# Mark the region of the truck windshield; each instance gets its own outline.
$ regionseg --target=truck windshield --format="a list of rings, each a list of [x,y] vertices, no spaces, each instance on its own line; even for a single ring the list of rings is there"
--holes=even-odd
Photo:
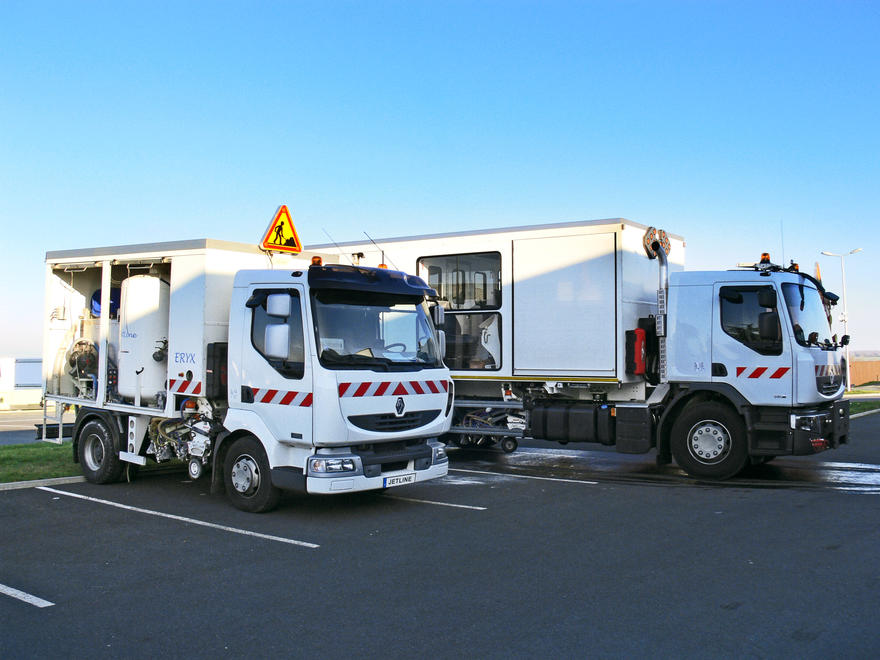
[[[434,329],[430,321],[423,299],[406,296],[330,290],[319,290],[312,295],[319,360],[324,367],[334,369],[366,369],[392,371],[409,371],[442,366],[437,347]]]
[[[782,288],[797,343],[803,346],[816,346],[830,343],[831,330],[819,292],[814,288],[805,284],[783,283]]]

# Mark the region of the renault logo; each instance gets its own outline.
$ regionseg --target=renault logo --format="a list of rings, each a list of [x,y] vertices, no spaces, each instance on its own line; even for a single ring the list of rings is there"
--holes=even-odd
[[[402,397],[398,397],[395,406],[395,417],[399,417],[403,416],[405,408],[405,403]]]

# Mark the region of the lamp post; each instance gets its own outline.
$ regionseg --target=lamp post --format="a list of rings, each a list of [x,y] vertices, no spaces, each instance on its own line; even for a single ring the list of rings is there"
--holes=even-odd
[[[821,254],[826,256],[839,257],[841,265],[842,279],[843,311],[842,319],[844,328],[844,335],[848,335],[848,328],[847,324],[848,320],[846,296],[846,287],[845,268],[844,261],[845,257],[861,251],[861,248],[856,248],[845,254],[838,254],[827,251],[822,251]],[[850,364],[849,345],[845,346],[846,368],[846,390],[851,391]]]

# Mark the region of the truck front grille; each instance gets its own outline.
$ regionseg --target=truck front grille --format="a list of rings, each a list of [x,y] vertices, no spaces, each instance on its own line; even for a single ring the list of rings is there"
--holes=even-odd
[[[351,416],[347,418],[354,426],[368,431],[389,432],[396,432],[412,430],[430,423],[440,415],[440,410],[410,411],[397,418],[393,413],[381,414],[374,414]]]
[[[817,377],[816,380],[817,390],[822,394],[828,396],[835,394],[840,387],[841,383],[840,378],[831,377]]]

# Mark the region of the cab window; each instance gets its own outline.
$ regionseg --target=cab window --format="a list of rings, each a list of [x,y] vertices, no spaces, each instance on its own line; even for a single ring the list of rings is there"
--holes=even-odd
[[[257,352],[281,375],[289,379],[301,379],[304,373],[304,336],[301,303],[298,290],[257,289],[246,305],[252,309],[251,342]],[[265,351],[265,334],[267,325],[287,324],[289,329],[288,355],[284,358],[269,357]],[[289,314],[285,316],[269,314],[267,307],[268,296],[275,294],[285,294],[290,296]]]
[[[775,298],[775,289],[771,287],[743,286],[728,286],[720,288],[720,308],[721,326],[724,333],[761,355],[780,355],[783,349],[781,329]]]

